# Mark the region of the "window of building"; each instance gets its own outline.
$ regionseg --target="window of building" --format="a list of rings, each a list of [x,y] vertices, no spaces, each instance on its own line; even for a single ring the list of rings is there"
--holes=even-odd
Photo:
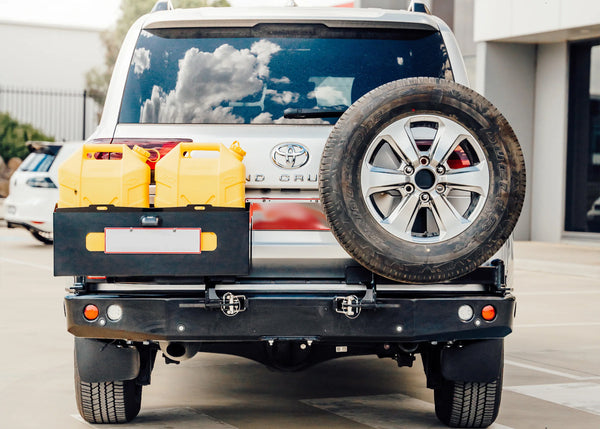
[[[600,40],[572,43],[570,51],[570,72],[569,117],[567,185],[565,227],[567,231],[600,233]]]

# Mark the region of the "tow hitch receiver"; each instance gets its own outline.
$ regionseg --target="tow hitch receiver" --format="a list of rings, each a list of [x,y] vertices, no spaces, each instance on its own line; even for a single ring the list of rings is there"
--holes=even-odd
[[[356,319],[360,315],[361,309],[361,305],[360,301],[357,296],[353,295],[343,297],[336,297],[334,301],[335,308],[335,312],[343,314],[350,319]]]
[[[221,310],[226,316],[233,317],[242,312],[246,310],[246,297],[242,295],[233,295],[230,291],[223,296],[221,303]]]

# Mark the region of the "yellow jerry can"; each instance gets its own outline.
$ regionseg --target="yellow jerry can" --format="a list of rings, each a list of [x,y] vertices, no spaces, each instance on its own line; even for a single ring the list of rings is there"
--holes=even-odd
[[[59,191],[58,208],[73,207],[80,207],[104,204],[125,207],[149,207],[150,167],[145,163],[151,153],[136,145],[132,150],[127,145],[109,144],[85,144],[70,157],[58,169]],[[122,153],[121,159],[98,159],[95,155],[99,153]]]
[[[156,192],[154,203],[155,207],[167,207],[186,206],[190,204],[205,204],[224,207],[245,207],[245,167],[242,161],[246,153],[240,146],[238,142],[234,142],[229,149],[220,143],[180,143],[165,156],[156,163],[155,170]]]

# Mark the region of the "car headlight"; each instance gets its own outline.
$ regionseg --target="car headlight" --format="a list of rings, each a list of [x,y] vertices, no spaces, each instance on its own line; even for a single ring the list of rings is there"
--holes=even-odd
[[[33,177],[35,178],[31,178],[26,181],[26,185],[31,187],[38,188],[57,188],[57,187],[52,180],[48,177]]]

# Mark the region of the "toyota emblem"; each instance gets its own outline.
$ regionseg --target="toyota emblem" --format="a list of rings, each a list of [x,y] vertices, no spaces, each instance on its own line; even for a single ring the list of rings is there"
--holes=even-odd
[[[309,159],[309,153],[306,147],[297,143],[284,143],[277,146],[273,149],[271,154],[273,162],[279,167],[286,169],[296,169],[306,165]]]

